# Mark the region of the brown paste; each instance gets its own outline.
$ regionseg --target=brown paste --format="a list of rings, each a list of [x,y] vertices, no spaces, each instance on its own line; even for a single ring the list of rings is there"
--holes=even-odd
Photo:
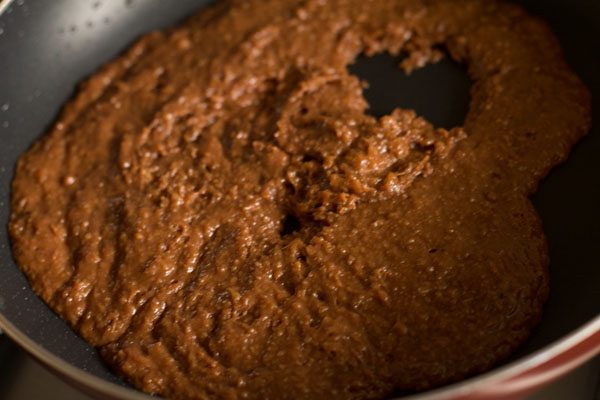
[[[37,293],[99,351],[105,360],[140,390],[179,399],[228,398],[325,398],[348,399],[381,398],[396,390],[421,390],[452,382],[487,369],[508,356],[526,337],[538,320],[548,292],[547,251],[540,221],[528,198],[551,167],[562,161],[590,124],[589,94],[565,63],[558,45],[546,25],[516,6],[489,0],[224,0],[174,29],[145,36],[126,53],[86,81],[50,131],[21,158],[15,175],[10,229],[16,258]],[[463,127],[439,130],[410,110],[397,110],[379,120],[367,114],[360,81],[346,70],[360,53],[409,53],[403,67],[409,70],[439,58],[440,47],[466,66],[473,81],[471,107]]]

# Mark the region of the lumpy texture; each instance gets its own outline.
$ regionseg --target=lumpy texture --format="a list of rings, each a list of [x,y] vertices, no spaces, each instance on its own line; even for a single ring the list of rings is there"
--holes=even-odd
[[[524,340],[538,320],[548,291],[547,250],[540,221],[527,197],[552,166],[564,160],[573,144],[586,132],[589,122],[589,94],[564,63],[558,44],[545,25],[516,6],[488,0],[239,0],[222,1],[194,16],[177,28],[144,36],[131,49],[86,81],[52,128],[20,159],[14,181],[10,228],[15,256],[35,291],[86,340],[98,348],[103,358],[140,390],[176,399],[231,398],[322,398],[359,399],[382,398],[397,390],[421,390],[452,382],[487,369],[506,357]],[[397,110],[379,119],[368,115],[361,82],[346,70],[359,54],[407,53],[402,67],[409,71],[446,54],[466,66],[473,81],[471,106],[462,128],[438,129],[410,110]]]

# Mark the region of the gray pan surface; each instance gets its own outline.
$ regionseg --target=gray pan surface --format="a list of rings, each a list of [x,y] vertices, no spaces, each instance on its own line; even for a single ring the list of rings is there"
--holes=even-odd
[[[14,0],[0,16],[0,227],[0,325],[30,351],[39,352],[36,344],[70,364],[100,378],[121,385],[125,384],[106,369],[93,349],[84,342],[33,293],[12,258],[6,227],[10,210],[10,185],[16,160],[51,124],[63,103],[73,95],[77,83],[122,51],[144,32],[171,26],[211,1],[205,0]],[[516,354],[513,361],[544,348],[597,317],[600,311],[600,130],[597,126],[574,150],[568,163],[556,169],[543,183],[533,200],[542,217],[550,246],[552,290],[543,320],[530,339]],[[394,106],[414,108],[437,125],[450,126],[461,123],[468,100],[468,81],[462,68],[447,61],[417,72],[408,79],[396,67],[391,57],[380,56],[370,60],[360,60],[351,70],[372,83],[366,94],[374,114],[386,113]],[[522,1],[532,12],[548,20],[562,42],[569,63],[592,91],[595,99],[600,99],[600,0],[530,0]],[[594,103],[594,121],[600,121],[599,100]]]

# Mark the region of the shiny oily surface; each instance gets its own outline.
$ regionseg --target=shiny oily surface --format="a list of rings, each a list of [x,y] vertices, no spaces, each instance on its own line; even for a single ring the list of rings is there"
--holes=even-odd
[[[562,160],[589,125],[588,94],[569,71],[548,29],[516,8],[494,2],[439,2],[427,6],[418,1],[366,3],[350,2],[266,2],[222,2],[173,31],[148,35],[121,58],[87,82],[53,128],[20,162],[14,186],[12,231],[17,258],[38,293],[139,388],[171,397],[236,396],[284,397],[290,391],[306,398],[335,394],[345,398],[379,397],[395,389],[421,389],[453,381],[487,368],[508,355],[526,336],[538,317],[547,292],[546,249],[539,221],[527,198],[550,167]],[[436,129],[410,111],[398,110],[378,120],[366,115],[360,84],[345,68],[360,53],[409,51],[408,69],[439,57],[435,46],[444,43],[454,58],[467,64],[474,83],[472,104],[463,129]]]

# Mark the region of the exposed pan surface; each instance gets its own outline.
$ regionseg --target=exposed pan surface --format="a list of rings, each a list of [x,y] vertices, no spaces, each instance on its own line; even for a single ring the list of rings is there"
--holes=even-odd
[[[0,224],[6,228],[9,214],[10,184],[16,159],[52,122],[63,103],[72,95],[77,83],[119,53],[144,32],[173,25],[189,14],[210,2],[206,0],[180,0],[175,3],[156,0],[55,0],[51,2],[40,0],[5,0],[0,3]],[[600,240],[600,156],[600,131],[596,125],[590,134],[575,148],[568,163],[556,169],[543,183],[533,202],[543,218],[551,256],[551,294],[543,320],[530,339],[508,363],[489,372],[457,384],[413,397],[419,399],[493,398],[527,391],[575,367],[600,352],[600,271],[597,253]],[[94,350],[84,342],[33,293],[12,258],[7,230],[2,228],[0,235],[0,326],[4,332],[35,357],[79,388],[104,398],[140,399],[148,397],[132,389],[106,369]],[[562,43],[569,63],[591,90],[595,100],[600,97],[600,3],[586,0],[549,0],[544,2],[523,1],[530,10],[549,21]],[[599,101],[594,101],[593,120],[600,120]],[[446,67],[442,66],[433,73],[442,73]],[[427,96],[427,87],[418,96]],[[430,107],[434,109],[438,106],[432,101]],[[424,109],[423,113],[436,111]]]

